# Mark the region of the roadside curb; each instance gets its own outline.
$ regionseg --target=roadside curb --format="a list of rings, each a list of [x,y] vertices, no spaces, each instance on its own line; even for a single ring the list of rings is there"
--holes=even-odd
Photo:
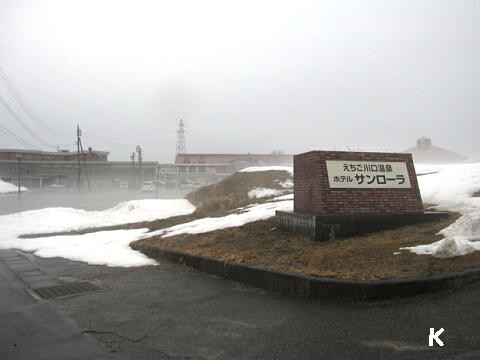
[[[159,249],[154,247],[143,246],[133,243],[131,247],[154,259],[166,259],[173,262],[183,264],[206,273],[213,274],[231,280],[287,295],[316,299],[369,300],[383,299],[410,296],[419,294],[443,291],[459,288],[473,282],[480,280],[480,268],[438,276],[418,278],[409,278],[396,280],[356,281],[313,277],[284,272],[257,266],[225,262],[211,257],[199,256],[186,253]]]

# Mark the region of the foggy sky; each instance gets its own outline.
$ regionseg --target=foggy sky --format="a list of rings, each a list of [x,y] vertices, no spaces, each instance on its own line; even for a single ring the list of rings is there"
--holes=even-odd
[[[0,94],[37,135],[50,144],[73,150],[77,123],[82,128],[84,145],[111,152],[111,160],[127,160],[137,144],[142,145],[146,160],[174,161],[177,123],[181,117],[187,125],[187,152],[213,152],[268,153],[275,149],[295,154],[314,148],[352,147],[368,150],[401,150],[413,146],[417,138],[424,135],[432,138],[434,144],[480,159],[480,6],[478,0],[316,1],[130,1],[0,0],[0,64],[22,96],[48,126],[27,117],[0,82]],[[0,103],[0,123],[39,148],[47,149],[21,127]],[[23,148],[0,132],[0,147]]]

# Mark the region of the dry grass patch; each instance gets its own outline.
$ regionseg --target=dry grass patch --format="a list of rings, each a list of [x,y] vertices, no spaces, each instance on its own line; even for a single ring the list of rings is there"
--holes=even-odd
[[[278,170],[269,170],[271,171],[253,172],[238,172],[231,175],[214,184],[207,186],[201,188],[188,194],[186,197],[192,204],[196,206],[196,214],[206,216],[225,215],[225,212],[256,202],[262,202],[258,199],[251,200],[248,196],[248,192],[256,188],[284,189],[279,183],[292,179],[291,175],[288,171]]]
[[[321,243],[310,241],[308,238],[279,231],[273,219],[249,224],[242,227],[225,229],[213,232],[201,234],[182,235],[173,237],[147,239],[134,243],[134,248],[154,247],[217,258],[230,262],[256,265],[289,272],[313,276],[358,280],[372,280],[431,276],[480,267],[480,251],[466,256],[447,259],[437,259],[427,255],[417,255],[407,252],[395,255],[399,248],[429,243],[442,239],[436,233],[450,224],[458,218],[458,214],[450,214],[450,219],[434,223],[418,224],[384,232]]]

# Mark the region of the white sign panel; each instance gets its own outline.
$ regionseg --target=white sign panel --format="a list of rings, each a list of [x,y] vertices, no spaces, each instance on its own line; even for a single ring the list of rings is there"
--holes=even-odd
[[[411,186],[406,164],[405,162],[355,161],[333,161],[327,160],[326,164],[330,188],[405,188],[411,188]]]

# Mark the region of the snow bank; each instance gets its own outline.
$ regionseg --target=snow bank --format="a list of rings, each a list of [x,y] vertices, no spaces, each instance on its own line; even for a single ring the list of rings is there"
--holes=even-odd
[[[150,265],[155,265],[156,262],[139,252],[132,250],[129,245],[133,241],[149,229],[122,230],[106,231],[85,234],[23,239],[3,239],[2,244],[3,247],[20,249],[24,251],[33,252],[34,255],[45,258],[60,257],[76,261],[82,261],[94,265],[102,265],[122,267],[130,267]]]
[[[248,223],[268,219],[275,216],[275,210],[286,211],[293,211],[293,201],[289,200],[287,201],[271,202],[251,205],[242,209],[237,209],[238,213],[231,214],[223,217],[205,218],[167,228],[146,234],[140,237],[144,238],[161,235],[163,237],[168,237],[183,234],[192,234],[209,232],[226,228],[243,226]]]
[[[2,243],[3,234],[33,234],[70,231],[88,228],[114,225],[167,218],[172,216],[190,214],[196,209],[191,203],[183,199],[165,200],[167,199],[147,199],[123,202],[112,208],[100,211],[89,211],[71,208],[48,208],[37,210],[26,211],[8,215],[0,216],[0,248]]]
[[[293,175],[293,167],[291,166],[258,166],[254,167],[251,167],[245,168],[239,171],[240,172],[255,172],[272,171],[277,170],[284,171],[288,171],[289,173]]]
[[[0,180],[0,194],[13,193],[18,192],[18,188],[17,186],[7,182]],[[28,191],[28,189],[26,187],[22,186],[20,188],[21,191]]]
[[[276,197],[272,199],[273,201],[288,200],[294,200],[294,194],[292,193],[293,194],[288,194]]]
[[[54,253],[58,256],[73,260],[80,260],[95,264],[113,266],[136,266],[152,264],[150,260],[131,249],[121,251],[120,256],[115,252],[124,247],[124,243],[135,240],[139,234],[133,231],[124,233],[115,231],[78,235],[59,236],[37,239],[22,239],[17,237],[23,234],[36,234],[79,230],[87,228],[122,224],[143,221],[147,221],[192,213],[195,207],[186,200],[182,199],[169,200],[163,199],[148,199],[124,202],[112,208],[101,211],[88,211],[70,208],[50,208],[35,210],[0,216],[0,249],[17,249],[27,251],[33,251],[40,256],[46,256]],[[77,244],[82,244],[85,240],[86,251]],[[74,249],[78,249],[79,254],[73,256]],[[92,256],[86,261],[89,250]],[[126,261],[122,265],[120,259]],[[93,240],[99,235],[98,241]],[[143,262],[138,260],[144,258]]]
[[[445,238],[432,244],[401,248],[417,254],[429,254],[436,257],[443,258],[465,255],[480,249],[480,203],[480,198],[471,196],[480,189],[480,163],[475,164],[443,165],[428,165],[416,166],[417,173],[427,173],[427,175],[419,176],[418,179],[422,198],[425,203],[435,204],[438,209],[455,211],[463,214],[456,222],[439,232]]]
[[[419,176],[418,180],[423,201],[427,203],[437,204],[440,209],[464,212],[468,212],[473,209],[478,208],[478,202],[471,195],[480,189],[480,163],[476,164],[446,165],[415,166],[417,173],[426,173],[431,172],[430,174]]]
[[[284,190],[273,189],[267,188],[256,188],[254,189],[249,191],[247,196],[251,199],[261,198],[265,197],[278,196],[284,194]]]
[[[472,252],[480,250],[480,242],[470,241],[464,238],[460,237],[455,237],[449,238],[445,238],[432,244],[401,248],[400,250],[408,250],[419,255],[426,254],[431,255],[438,258],[448,258],[456,256],[460,256],[472,253]]]

